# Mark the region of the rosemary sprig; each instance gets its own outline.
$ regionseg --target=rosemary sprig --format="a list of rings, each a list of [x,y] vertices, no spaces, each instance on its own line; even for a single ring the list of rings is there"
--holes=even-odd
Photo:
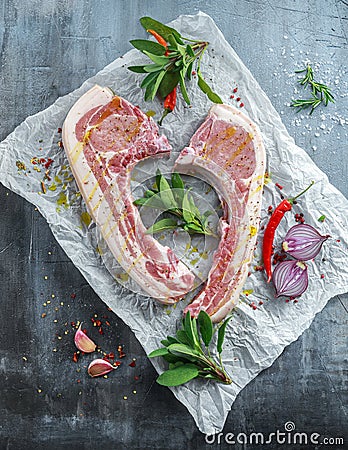
[[[311,92],[311,98],[307,99],[299,99],[293,100],[290,106],[299,109],[296,111],[300,111],[304,109],[311,108],[310,113],[311,115],[315,109],[323,102],[326,107],[329,102],[335,103],[334,97],[331,92],[331,89],[323,83],[319,83],[314,80],[313,70],[311,66],[307,64],[306,68],[301,70],[295,71],[295,73],[305,73],[304,77],[297,81],[305,88],[310,86]]]
[[[207,211],[202,215],[197,207],[192,196],[189,192],[191,190],[185,188],[184,182],[179,174],[174,172],[169,182],[159,171],[157,171],[155,184],[152,190],[146,190],[143,197],[138,199],[133,202],[135,206],[144,206],[158,209],[171,214],[180,219],[178,221],[171,218],[164,218],[153,224],[147,231],[148,234],[152,234],[166,230],[173,229],[182,228],[190,234],[199,234],[210,235],[216,237],[216,234],[212,231],[208,225],[208,218],[213,212]]]
[[[169,369],[162,373],[157,379],[158,383],[165,386],[176,386],[181,385],[195,378],[199,378],[211,379],[226,384],[231,384],[232,380],[224,369],[221,356],[226,327],[232,316],[228,318],[219,326],[218,331],[217,345],[218,361],[212,356],[209,347],[211,343],[214,331],[212,322],[210,316],[201,310],[197,318],[191,318],[189,311],[184,317],[181,329],[177,330],[175,337],[169,336],[161,342],[164,346],[148,354],[149,358],[162,356],[169,364]]]
[[[190,101],[186,86],[186,80],[191,80],[194,63],[198,61],[197,69],[198,85],[213,103],[222,103],[221,98],[214,92],[203,78],[200,68],[201,59],[209,43],[205,41],[194,40],[182,37],[178,31],[159,22],[149,17],[143,17],[139,21],[146,31],[151,30],[156,32],[168,45],[164,46],[156,42],[145,40],[136,40],[130,41],[132,45],[148,57],[152,63],[139,66],[131,66],[127,68],[133,72],[147,74],[141,84],[141,88],[145,89],[145,101],[153,100],[157,94],[163,99],[179,84],[183,98],[188,105]]]

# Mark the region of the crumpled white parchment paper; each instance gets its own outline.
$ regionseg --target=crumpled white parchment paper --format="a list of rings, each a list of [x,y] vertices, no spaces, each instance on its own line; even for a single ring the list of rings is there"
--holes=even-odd
[[[310,287],[297,304],[274,299],[272,287],[265,282],[264,273],[252,271],[244,289],[253,289],[245,301],[241,301],[227,330],[223,358],[227,369],[235,382],[228,386],[209,381],[197,380],[173,389],[173,393],[188,409],[202,432],[208,435],[222,430],[228,412],[240,390],[262,370],[270,366],[286,346],[298,338],[331,297],[348,291],[348,215],[341,212],[348,211],[348,200],[329,183],[325,174],[318,169],[306,152],[295,145],[270,101],[208,15],[201,13],[193,16],[181,16],[172,23],[185,36],[210,41],[209,50],[204,54],[203,73],[214,89],[228,104],[231,87],[235,82],[245,105],[245,111],[260,127],[267,152],[268,168],[274,180],[265,187],[261,225],[268,222],[267,206],[280,202],[273,182],[278,182],[284,186],[284,195],[299,193],[312,179],[316,183],[299,202],[307,223],[312,224],[324,234],[330,234],[333,238],[324,245],[322,252],[313,263],[309,263]],[[133,331],[147,353],[158,347],[165,336],[174,333],[184,305],[180,305],[169,314],[162,305],[127,290],[115,282],[105,267],[95,245],[95,231],[81,224],[81,214],[86,207],[76,193],[76,186],[62,168],[67,163],[63,149],[56,146],[59,139],[57,132],[72,104],[94,84],[110,87],[118,94],[145,110],[154,109],[158,118],[162,107],[158,101],[147,105],[143,100],[143,92],[139,87],[142,77],[132,73],[125,68],[129,65],[140,64],[145,58],[137,50],[132,50],[106,67],[75,91],[57,100],[51,107],[27,119],[0,144],[0,182],[37,206],[48,222],[57,240],[99,296]],[[194,80],[188,89],[194,105],[189,109],[180,99],[176,112],[167,117],[162,129],[177,152],[183,148],[208,112],[211,103],[197,88]],[[51,173],[57,175],[58,189],[39,195],[41,174],[33,170],[29,160],[35,155],[44,158],[51,157],[55,161],[51,167]],[[293,213],[287,213],[279,229],[277,243],[294,222]],[[16,160],[23,161],[32,171],[25,176],[16,168]],[[257,304],[261,299],[265,304],[255,311],[247,304],[253,301]],[[260,245],[256,250],[253,266],[261,262]],[[159,372],[166,367],[159,361],[151,360]],[[71,204],[69,208],[57,204],[58,198]],[[327,218],[321,225],[317,220],[324,213]],[[263,241],[261,230],[259,242]],[[319,278],[322,272],[326,278]]]

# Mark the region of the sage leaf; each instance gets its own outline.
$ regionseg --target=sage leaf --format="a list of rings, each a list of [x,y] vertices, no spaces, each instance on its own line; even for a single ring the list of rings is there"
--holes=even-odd
[[[169,369],[173,369],[177,367],[181,366],[186,363],[182,362],[184,361],[176,361],[178,362],[170,363],[169,365]]]
[[[145,197],[148,198],[152,197],[152,196],[156,195],[156,193],[150,190],[146,190],[144,194]]]
[[[178,341],[183,344],[187,345],[191,345],[190,339],[189,339],[185,330],[178,330],[176,334]]]
[[[209,100],[210,100],[214,103],[222,104],[223,102],[219,96],[215,93],[214,93],[210,87],[203,78],[202,74],[199,72],[197,73],[198,77],[198,85],[202,91],[204,93],[208,96]]]
[[[170,353],[180,357],[183,358],[190,360],[190,361],[200,359],[200,355],[196,350],[192,348],[188,345],[182,344],[178,343],[180,344],[172,344],[168,347],[167,348]]]
[[[162,66],[168,63],[169,62],[169,58],[166,56],[158,56],[146,51],[142,52],[149,57],[155,64],[158,64]]]
[[[178,226],[177,221],[173,219],[167,218],[160,220],[154,224],[146,230],[146,234],[154,234],[163,231],[172,229],[176,229]]]
[[[178,172],[173,172],[171,176],[171,179],[172,187],[178,189],[184,190],[184,183],[181,177]]]
[[[174,172],[171,177],[171,181],[173,189],[173,194],[179,208],[182,209],[182,204],[185,193],[184,187],[185,188],[183,181],[181,177],[178,173]]]
[[[192,78],[193,65],[194,61],[190,61],[192,62],[188,65],[187,72],[186,71],[187,75],[187,77],[190,81]]]
[[[191,211],[191,205],[188,196],[189,195],[187,191],[186,191],[184,196],[183,199],[182,204],[183,216],[184,220],[188,223],[193,222],[194,216],[194,215]]]
[[[197,320],[198,320],[199,328],[202,339],[205,345],[208,347],[211,341],[213,334],[213,325],[210,317],[205,311],[201,310],[199,313]]]
[[[161,385],[170,387],[171,386],[176,386],[184,384],[191,380],[195,378],[199,375],[199,368],[192,364],[185,364],[166,371],[161,374],[157,379],[157,383]]]
[[[161,71],[158,75],[153,87],[153,88],[150,100],[153,100],[156,95],[157,92],[160,84],[165,74],[165,71]]]
[[[186,87],[184,77],[182,71],[180,73],[180,81],[179,79],[180,84],[181,92],[184,99],[187,104],[190,105],[190,99],[189,99]]]
[[[174,363],[179,362],[179,361],[184,363],[187,362],[187,359],[181,358],[170,353],[163,355],[163,359],[167,362],[170,363]]]
[[[184,329],[191,343],[192,348],[195,349],[201,350],[200,345],[198,333],[196,320],[195,318],[191,318],[190,312],[187,312],[184,318]]]
[[[169,36],[172,35],[174,36],[177,42],[182,43],[181,35],[174,29],[165,25],[158,21],[149,17],[145,16],[140,19],[140,22],[146,31],[150,29],[155,31],[167,41],[169,41]]]
[[[147,198],[140,198],[138,199],[137,199],[134,201],[133,202],[134,205],[138,206],[142,206],[149,201],[148,200]]]
[[[168,352],[167,348],[163,347],[165,348],[160,348],[153,351],[147,356],[150,358],[157,357],[167,355],[168,353]]]
[[[162,177],[162,175],[159,169],[157,169],[156,174],[156,178],[155,183],[158,191],[160,191],[160,181]]]
[[[178,206],[175,200],[173,193],[169,184],[167,180],[163,177],[161,177],[160,182],[160,196],[163,203],[168,209],[178,208]]]
[[[129,66],[128,69],[129,70],[135,73],[146,73],[146,70],[143,68],[146,66]]]
[[[222,346],[224,339],[226,330],[226,326],[232,317],[232,315],[225,320],[219,328],[218,333],[217,350],[220,355],[222,351]]]
[[[169,94],[170,94],[177,85],[179,81],[180,77],[179,72],[171,72],[167,71],[160,85],[158,90],[159,96],[163,99]]]
[[[204,233],[204,229],[200,226],[194,223],[187,223],[189,224],[185,224],[184,227],[185,231],[189,231],[188,232],[192,231],[200,234]]]
[[[162,70],[162,66],[161,66],[157,64],[152,64],[148,65],[145,65],[144,68],[145,73],[149,73],[158,72]]]
[[[156,78],[158,74],[158,72],[152,72],[154,73],[149,73],[143,80],[140,86],[142,88],[147,88]]]
[[[174,37],[173,34],[169,34],[167,38],[167,40],[172,48],[175,50],[179,49],[178,48],[178,43]]]
[[[130,42],[134,47],[142,52],[146,51],[150,53],[155,55],[160,56],[164,55],[166,50],[165,47],[158,43],[150,40],[135,39],[137,40],[131,40]]]
[[[186,51],[189,56],[194,57],[195,57],[194,51],[193,50],[191,46],[192,45],[186,45]]]

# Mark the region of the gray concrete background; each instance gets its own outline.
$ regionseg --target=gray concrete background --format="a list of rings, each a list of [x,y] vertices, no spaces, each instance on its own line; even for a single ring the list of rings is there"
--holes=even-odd
[[[59,448],[88,449],[102,446],[113,449],[256,448],[252,446],[207,445],[185,408],[175,400],[170,391],[154,383],[156,374],[133,334],[96,296],[56,243],[46,223],[32,205],[0,186],[0,303],[0,376],[0,447],[10,449],[54,449]],[[146,36],[137,20],[145,14],[167,23],[180,14],[190,14],[201,10],[211,15],[228,40],[271,99],[296,143],[305,149],[338,189],[348,197],[347,165],[348,161],[347,136],[347,33],[348,3],[343,0],[270,0],[182,1],[0,0],[0,139],[4,138],[29,115],[41,110],[80,85],[86,79],[131,48],[128,40]],[[283,431],[285,422],[294,421],[297,430],[329,437],[345,436],[347,445],[347,320],[348,295],[344,295],[331,300],[300,339],[285,350],[281,357],[242,391],[228,417],[224,432],[242,433]],[[73,351],[71,320],[85,320],[93,337],[100,342],[98,331],[92,328],[90,318],[95,314],[104,321],[103,348],[113,352],[121,343],[127,355],[121,368],[106,380],[87,380],[83,360],[76,364],[71,361]],[[331,86],[337,103],[319,109],[310,117],[307,112],[296,114],[288,105],[292,97],[301,95],[293,72],[308,60],[313,64],[319,79]],[[266,448],[315,448],[311,446],[281,445],[273,443]],[[59,310],[47,309],[42,304],[50,298]],[[127,366],[136,357],[136,368]],[[47,311],[48,315],[43,320],[40,315]],[[328,448],[345,448],[335,445]]]

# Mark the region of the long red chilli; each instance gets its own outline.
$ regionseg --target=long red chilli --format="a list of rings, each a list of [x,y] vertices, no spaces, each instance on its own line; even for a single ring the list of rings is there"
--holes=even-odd
[[[175,86],[172,92],[169,93],[166,97],[164,103],[164,111],[162,116],[159,122],[159,125],[161,125],[163,120],[169,113],[173,111],[176,105],[177,94],[177,90],[176,86]],[[146,30],[153,36],[154,36],[158,43],[165,47],[166,51],[165,50],[165,55],[167,56],[169,52],[167,43],[164,38],[155,31],[151,29]]]
[[[270,282],[272,277],[271,257],[272,255],[274,238],[276,230],[283,217],[285,213],[291,210],[294,202],[297,198],[305,193],[314,183],[313,180],[310,185],[298,195],[292,198],[288,199],[284,199],[275,209],[269,221],[264,234],[263,243],[263,250],[262,248],[264,266],[267,276],[267,282]]]

